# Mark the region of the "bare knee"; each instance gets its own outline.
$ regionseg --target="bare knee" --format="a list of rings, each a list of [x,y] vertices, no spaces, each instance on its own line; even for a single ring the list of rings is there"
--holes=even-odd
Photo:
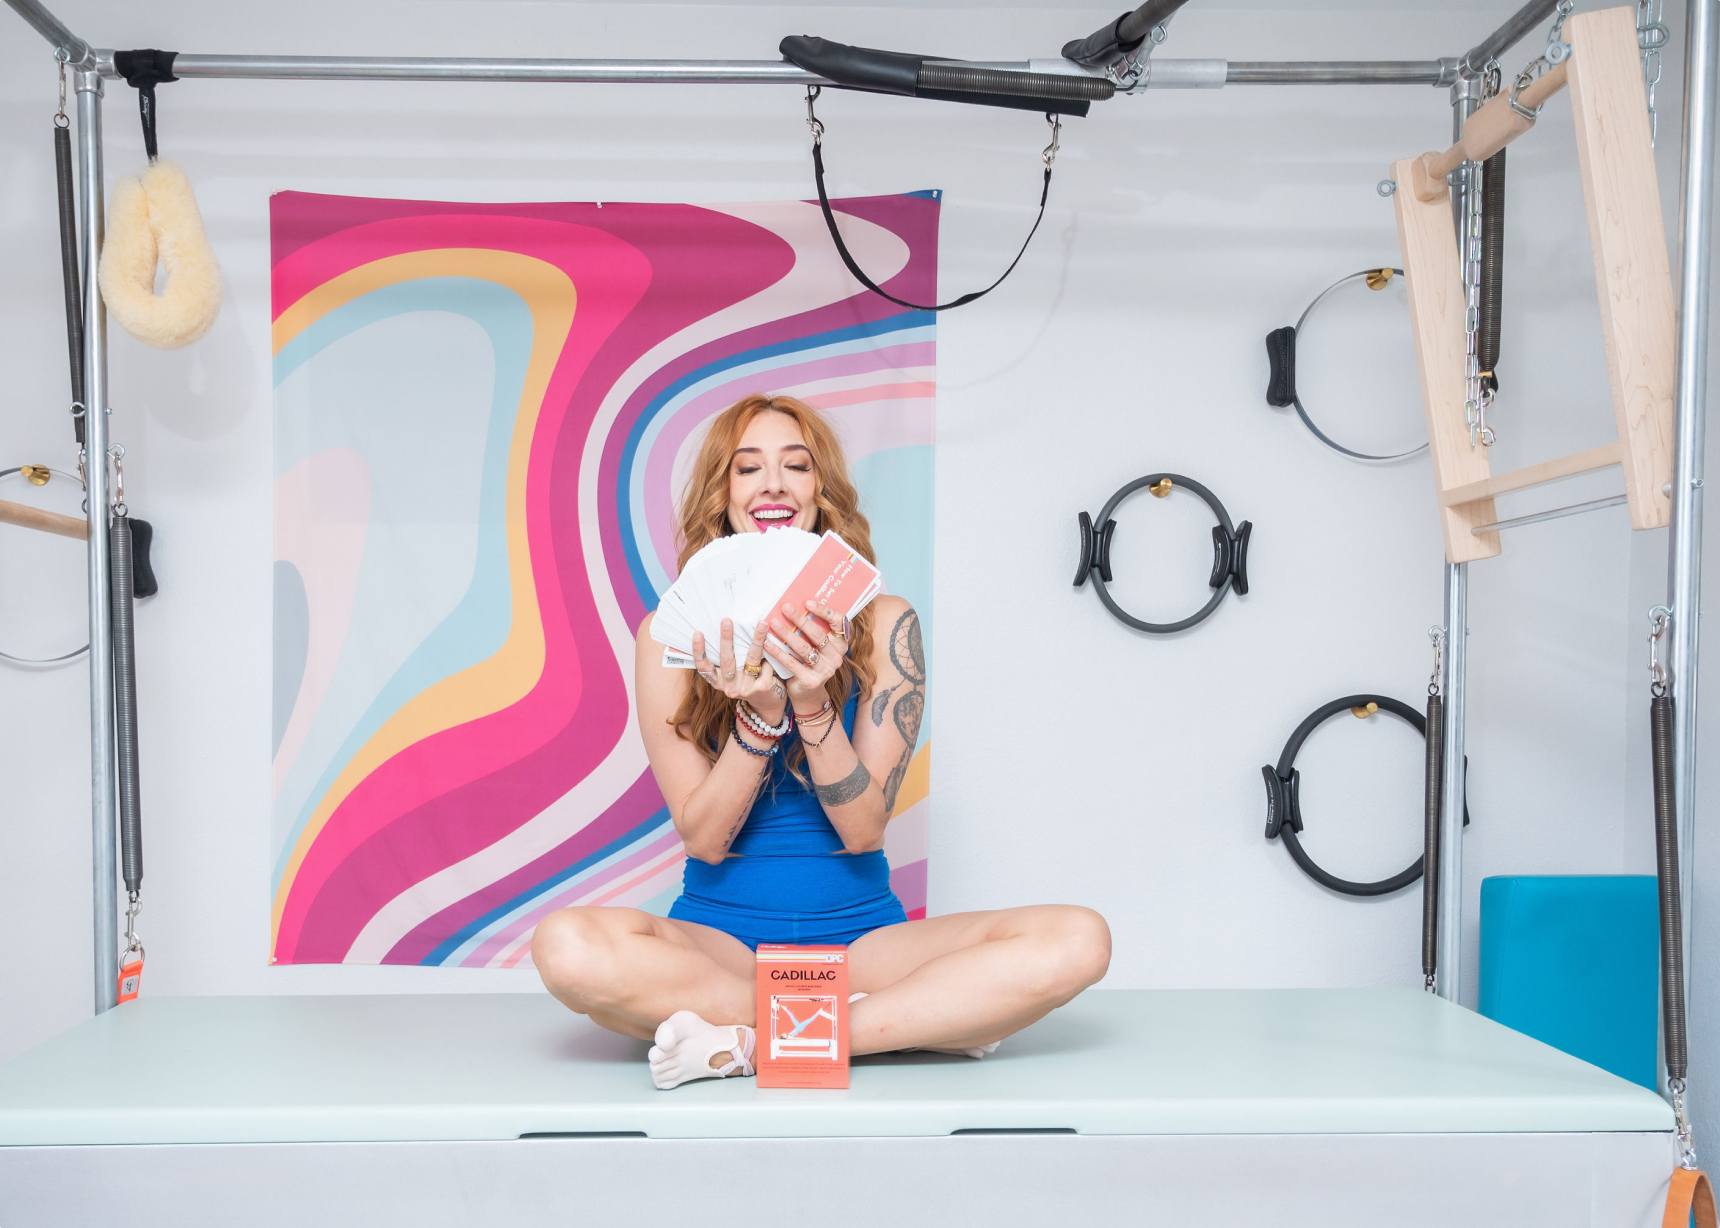
[[[1035,988],[1048,997],[1065,1002],[1104,977],[1108,969],[1112,947],[1109,926],[1101,914],[1084,906],[1060,905],[1049,908],[1036,922],[1035,928],[1042,943],[1043,955],[1036,969]]]
[[[556,996],[578,1012],[613,1004],[620,979],[616,947],[617,928],[604,909],[592,907],[567,907],[550,914],[537,923],[531,942],[532,960],[546,986]]]

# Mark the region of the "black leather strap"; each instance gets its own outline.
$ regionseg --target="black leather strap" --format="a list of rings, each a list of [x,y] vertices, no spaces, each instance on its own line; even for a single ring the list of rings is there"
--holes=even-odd
[[[146,150],[149,160],[154,163],[158,155],[156,131],[155,85],[178,80],[172,69],[177,53],[150,49],[125,51],[115,51],[113,57],[116,71],[138,90],[140,113]]]
[[[842,237],[828,197],[820,141],[814,140],[813,158],[818,197],[825,221],[841,259],[853,276],[868,289],[891,302],[906,308],[938,312],[968,304],[991,292],[1006,279],[1020,261],[1043,219],[1052,175],[1051,166],[1045,166],[1039,210],[1032,227],[1014,259],[999,277],[984,289],[967,293],[953,300],[940,304],[917,304],[895,296],[881,287],[861,269]]]

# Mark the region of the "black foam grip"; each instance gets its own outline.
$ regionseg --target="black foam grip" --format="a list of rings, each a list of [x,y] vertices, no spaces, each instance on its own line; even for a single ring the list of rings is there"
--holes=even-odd
[[[920,65],[926,58],[939,58],[850,46],[815,36],[784,37],[778,47],[783,58],[803,69],[817,74],[839,85],[911,96],[917,92]]]
[[[159,589],[158,582],[150,562],[150,549],[153,538],[153,529],[148,521],[130,517],[132,548],[133,584],[133,597],[140,599],[155,596]]]
[[[1285,326],[1268,333],[1265,339],[1270,368],[1266,400],[1269,405],[1280,408],[1292,405],[1296,401],[1295,368],[1296,329],[1291,326]]]
[[[1144,36],[1129,40],[1122,39],[1119,32],[1123,22],[1131,15],[1126,13],[1084,39],[1070,41],[1063,46],[1060,54],[1066,59],[1088,67],[1103,67],[1124,54],[1134,51],[1144,40]]]

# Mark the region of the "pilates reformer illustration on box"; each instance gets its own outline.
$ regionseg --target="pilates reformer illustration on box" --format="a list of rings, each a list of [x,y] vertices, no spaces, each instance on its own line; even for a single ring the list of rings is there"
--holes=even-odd
[[[796,1057],[838,1061],[840,1057],[837,1030],[837,1000],[833,995],[771,995],[770,1051],[772,1058]]]

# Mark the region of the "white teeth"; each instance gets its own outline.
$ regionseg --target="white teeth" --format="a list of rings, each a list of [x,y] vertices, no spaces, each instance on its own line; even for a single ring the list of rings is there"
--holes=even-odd
[[[766,511],[753,513],[755,518],[763,520],[785,520],[791,518],[795,514],[789,511]]]

